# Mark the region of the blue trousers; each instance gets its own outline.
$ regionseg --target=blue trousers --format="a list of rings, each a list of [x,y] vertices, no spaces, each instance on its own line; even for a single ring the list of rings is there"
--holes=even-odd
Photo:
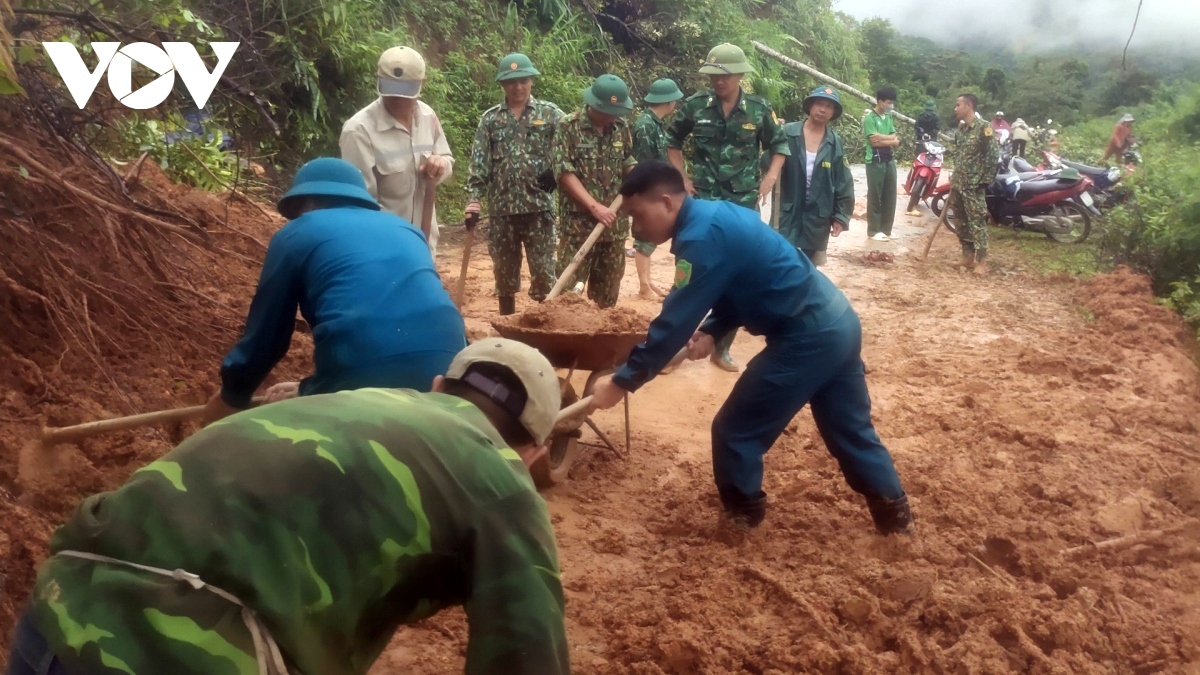
[[[28,612],[24,612],[19,619],[14,632],[10,655],[6,670],[6,675],[66,675],[66,671],[50,649],[45,639],[33,624]]]
[[[850,488],[870,498],[897,499],[905,495],[891,457],[873,427],[870,414],[870,402],[861,355],[862,329],[854,310],[847,308],[843,314],[818,331],[808,330],[799,319],[768,339],[767,347],[751,361],[713,421],[713,464],[716,483],[726,510],[744,512],[759,521],[765,509],[765,494],[762,489],[763,457],[797,413],[808,403],[826,447],[837,461]]]

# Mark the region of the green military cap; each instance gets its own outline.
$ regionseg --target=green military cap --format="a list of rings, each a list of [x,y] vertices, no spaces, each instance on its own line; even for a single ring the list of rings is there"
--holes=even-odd
[[[591,86],[583,92],[583,97],[587,105],[602,113],[617,116],[625,116],[633,110],[633,103],[629,95],[628,87],[619,77],[609,74],[605,74],[598,77]]]
[[[724,43],[713,48],[709,53],[699,72],[708,75],[740,74],[754,72],[753,68],[750,64],[744,51],[738,46],[728,43]]]
[[[668,103],[682,99],[684,95],[672,79],[659,79],[653,83],[644,99],[646,103],[653,104]]]
[[[529,57],[521,53],[511,53],[501,59],[498,65],[496,80],[497,82],[528,77],[537,77],[541,74],[533,65]]]
[[[924,103],[924,111],[935,111],[936,105],[934,101],[930,99]]]
[[[808,96],[804,99],[802,107],[805,113],[809,115],[811,104],[818,98],[826,99],[832,101],[836,107],[836,112],[830,121],[835,121],[842,115],[843,109],[838,93],[834,88],[825,85],[821,85],[813,89]]]

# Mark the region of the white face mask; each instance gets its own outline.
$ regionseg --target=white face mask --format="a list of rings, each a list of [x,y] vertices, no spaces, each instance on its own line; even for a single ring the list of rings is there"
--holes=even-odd
[[[890,113],[894,111],[894,104],[890,103],[884,105],[884,113]]]

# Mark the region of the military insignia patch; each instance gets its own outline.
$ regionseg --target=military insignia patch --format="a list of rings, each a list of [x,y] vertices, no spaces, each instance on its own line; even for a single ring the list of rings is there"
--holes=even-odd
[[[822,168],[831,168],[831,162],[827,161],[823,161],[821,164]]]
[[[618,103],[618,97],[614,95],[610,97],[610,102],[614,104]]]
[[[772,111],[772,116],[773,120],[777,125],[780,122],[778,117],[775,111],[773,109]]]
[[[832,89],[828,88],[825,88],[824,91],[825,94],[831,94],[833,93]]]
[[[994,129],[989,125],[985,125],[983,132],[985,136],[990,137],[994,135]]]
[[[516,70],[518,69],[518,65],[515,61],[510,64],[510,69],[512,70]]]
[[[690,282],[692,274],[692,264],[685,260],[678,260],[676,267],[674,282],[674,288],[678,289],[684,287]]]
[[[613,143],[613,147],[618,148],[623,148],[625,144],[621,141],[616,141]]]
[[[746,123],[742,125],[742,128],[748,130],[755,130],[756,126],[752,123]]]
[[[531,123],[535,126],[541,126],[546,124],[545,120],[540,119],[536,119]]]

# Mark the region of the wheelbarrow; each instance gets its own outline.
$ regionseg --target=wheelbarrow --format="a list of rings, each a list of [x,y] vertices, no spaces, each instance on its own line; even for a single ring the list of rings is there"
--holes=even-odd
[[[521,327],[503,319],[492,322],[493,327],[503,337],[521,342],[539,350],[555,368],[568,370],[567,377],[559,377],[562,390],[562,404],[564,408],[591,394],[593,386],[602,377],[613,372],[626,361],[635,346],[647,339],[647,333],[567,333]],[[538,488],[543,489],[556,485],[565,480],[570,469],[582,451],[580,440],[584,424],[592,429],[604,444],[617,455],[622,454],[589,416],[576,416],[557,425],[546,442],[549,447],[548,456],[531,467],[530,471]],[[570,380],[575,371],[590,371],[582,392],[576,392]],[[629,417],[629,398],[625,397],[625,446],[627,452],[630,444]]]

